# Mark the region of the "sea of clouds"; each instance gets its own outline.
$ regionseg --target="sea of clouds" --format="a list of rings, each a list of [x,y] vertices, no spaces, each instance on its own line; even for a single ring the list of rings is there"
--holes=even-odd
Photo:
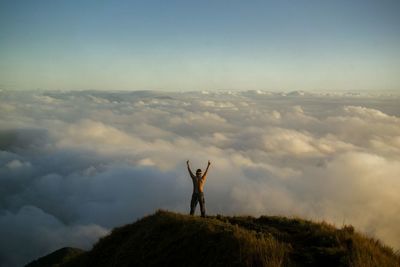
[[[382,240],[396,249],[400,247],[400,98],[395,95],[383,95],[336,93],[276,93],[260,91],[225,92],[177,92],[171,93],[147,91],[124,92],[70,91],[37,91],[23,92],[2,90],[0,97],[0,267],[19,266],[65,245],[89,249],[94,242],[114,227],[129,223],[160,208],[188,213],[192,187],[186,168],[186,160],[190,158],[193,169],[206,167],[207,159],[212,162],[205,190],[207,213],[212,214],[232,214],[300,216],[315,220],[325,220],[337,225],[352,224],[360,231]]]

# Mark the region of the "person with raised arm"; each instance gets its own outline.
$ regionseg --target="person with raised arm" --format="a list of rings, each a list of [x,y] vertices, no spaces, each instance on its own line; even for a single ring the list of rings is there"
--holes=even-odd
[[[195,209],[199,201],[200,205],[201,216],[205,218],[205,205],[204,190],[203,192],[205,182],[206,180],[208,171],[211,164],[209,160],[206,170],[202,176],[202,170],[197,168],[195,176],[190,169],[189,160],[187,160],[187,167],[191,178],[193,182],[193,191],[190,206],[190,215],[194,215]]]

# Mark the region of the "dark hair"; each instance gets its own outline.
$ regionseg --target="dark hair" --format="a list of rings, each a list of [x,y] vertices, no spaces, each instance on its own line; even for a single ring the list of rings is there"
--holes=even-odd
[[[202,172],[201,169],[197,169],[196,172],[197,173],[201,173]]]

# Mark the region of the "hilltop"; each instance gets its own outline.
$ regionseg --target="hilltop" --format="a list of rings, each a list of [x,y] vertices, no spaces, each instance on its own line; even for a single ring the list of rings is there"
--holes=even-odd
[[[262,216],[258,218],[247,216],[231,217],[218,215],[205,218],[196,217],[165,211],[158,211],[154,214],[143,218],[134,223],[116,228],[109,235],[102,238],[96,243],[90,251],[76,253],[67,260],[60,260],[58,265],[34,265],[38,266],[54,266],[69,267],[92,266],[100,267],[113,266],[253,266],[386,266],[400,266],[400,256],[379,241],[365,236],[356,232],[352,226],[345,226],[339,229],[325,222],[318,223],[302,219],[271,216]],[[40,258],[35,264],[40,263]]]

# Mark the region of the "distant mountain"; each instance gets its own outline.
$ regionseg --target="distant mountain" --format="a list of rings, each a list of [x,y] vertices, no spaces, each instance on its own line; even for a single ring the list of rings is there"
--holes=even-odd
[[[60,255],[59,265],[48,265],[50,257],[56,255],[57,251],[26,266],[52,266],[69,267],[92,266],[100,267],[119,266],[267,266],[367,266],[400,266],[400,256],[377,240],[372,239],[354,231],[353,226],[345,226],[339,229],[325,222],[317,223],[301,219],[292,219],[281,217],[262,216],[258,218],[248,216],[230,217],[217,215],[205,218],[196,217],[164,211],[158,211],[153,215],[145,217],[135,223],[114,229],[111,234],[99,240],[90,251],[77,253],[65,262],[65,256]]]
[[[287,96],[304,96],[308,94],[307,92],[303,91],[293,91],[288,93],[287,92]]]
[[[68,261],[68,260],[81,254],[85,251],[77,248],[65,247],[64,247],[34,261],[25,266],[26,267],[52,267],[61,266],[59,265]]]

